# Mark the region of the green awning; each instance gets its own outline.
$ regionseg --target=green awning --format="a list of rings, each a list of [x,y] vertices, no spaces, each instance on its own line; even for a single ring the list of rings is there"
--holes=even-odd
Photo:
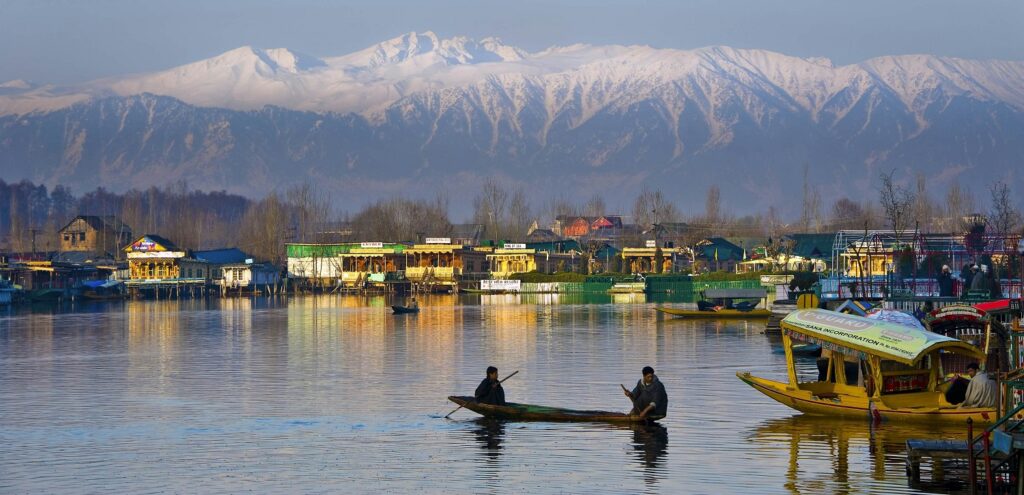
[[[804,335],[820,341],[833,343],[843,347],[890,360],[912,365],[931,352],[938,349],[974,356],[980,360],[985,358],[984,353],[976,347],[961,340],[910,327],[868,318],[819,309],[808,309],[791,312],[782,322],[782,327],[789,332]]]

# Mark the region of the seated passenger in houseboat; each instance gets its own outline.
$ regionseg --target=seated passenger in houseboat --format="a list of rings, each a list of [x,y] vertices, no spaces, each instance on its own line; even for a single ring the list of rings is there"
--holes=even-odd
[[[632,391],[624,391],[624,395],[632,400],[634,407],[631,413],[638,414],[642,419],[648,416],[663,417],[667,414],[667,393],[664,386],[656,376],[652,367],[646,365],[641,372],[643,376]]]
[[[959,408],[992,408],[996,406],[997,400],[997,384],[984,372],[979,370],[979,363],[972,363],[967,366],[967,372],[971,379],[966,392],[964,401],[958,405]]]
[[[477,388],[474,395],[477,402],[486,404],[499,405],[506,405],[504,390],[498,378],[498,369],[493,366],[489,366],[486,371],[486,377]]]

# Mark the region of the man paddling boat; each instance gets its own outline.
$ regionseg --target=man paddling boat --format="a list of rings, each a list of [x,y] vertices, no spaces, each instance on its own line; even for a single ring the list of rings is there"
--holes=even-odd
[[[498,369],[493,366],[489,366],[486,371],[486,377],[477,388],[474,395],[478,403],[497,405],[506,405],[504,390],[498,378]]]
[[[636,387],[631,391],[623,389],[625,396],[632,400],[634,407],[632,413],[637,414],[642,419],[652,416],[662,417],[666,415],[668,402],[667,393],[664,386],[656,376],[652,367],[646,365],[642,371],[643,378],[638,381]]]

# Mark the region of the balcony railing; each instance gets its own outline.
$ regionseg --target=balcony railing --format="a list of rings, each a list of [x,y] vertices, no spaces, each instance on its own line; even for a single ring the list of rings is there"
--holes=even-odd
[[[414,282],[418,282],[431,279],[445,281],[452,281],[457,276],[461,274],[461,269],[453,267],[406,267],[405,274],[407,279]]]

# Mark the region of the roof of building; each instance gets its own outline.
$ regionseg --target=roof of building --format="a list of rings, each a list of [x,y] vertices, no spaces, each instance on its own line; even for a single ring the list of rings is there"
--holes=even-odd
[[[743,253],[742,248],[721,237],[708,238],[701,248],[703,257],[709,260],[725,261],[730,260],[742,261]]]
[[[252,257],[237,248],[224,248],[220,249],[197,251],[193,251],[191,257],[197,260],[204,261],[213,264],[221,264],[242,263]]]
[[[152,234],[146,234],[139,237],[131,243],[123,248],[123,250],[127,251],[131,250],[132,245],[144,239],[148,239],[152,242],[161,246],[168,251],[180,251],[181,249],[169,240],[158,235]]]
[[[94,229],[99,230],[109,229],[110,231],[131,233],[131,228],[117,217],[112,215],[99,216],[91,215],[78,215],[59,230],[63,231],[77,220],[81,219]]]
[[[465,224],[453,224],[451,233],[448,235],[453,241],[460,240],[469,240],[476,244],[483,238],[485,232],[485,228],[484,224],[470,223]]]
[[[109,263],[113,262],[112,258],[108,255],[103,253],[87,251],[67,251],[56,253],[50,260],[54,262],[75,264],[98,263],[104,262]]]
[[[559,240],[559,236],[550,229],[535,229],[526,238],[527,242],[546,242],[555,241]]]
[[[784,236],[785,238],[792,239],[794,243],[792,254],[806,258],[812,258],[825,259],[831,257],[836,235],[835,233],[827,233],[823,234],[813,233],[797,233]]]

